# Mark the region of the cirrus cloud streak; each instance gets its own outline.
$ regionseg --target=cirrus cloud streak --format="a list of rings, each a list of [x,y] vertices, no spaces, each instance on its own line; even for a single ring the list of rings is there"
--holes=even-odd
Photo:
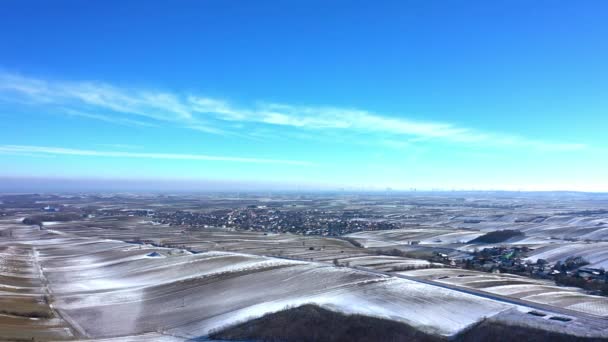
[[[287,104],[260,102],[248,106],[238,105],[225,100],[192,94],[121,87],[102,82],[84,81],[62,81],[33,78],[12,73],[0,72],[0,99],[6,102],[25,103],[36,105],[44,105],[45,109],[72,116],[142,127],[169,124],[210,134],[230,135],[242,138],[251,134],[249,124],[263,125],[272,128],[288,127],[294,130],[307,131],[324,131],[360,134],[366,135],[368,141],[375,141],[379,144],[388,140],[395,142],[389,146],[400,146],[428,141],[440,141],[480,147],[531,148],[544,151],[574,151],[586,148],[586,144],[543,141],[505,133],[483,132],[470,128],[457,126],[449,123],[411,120],[403,116],[388,116],[361,109],[326,106],[296,106]]]
[[[269,164],[278,164],[304,166],[311,166],[315,164],[305,161],[256,158],[245,157],[219,156],[196,154],[157,153],[137,152],[113,151],[78,149],[69,148],[46,146],[12,145],[0,145],[0,153],[7,154],[18,154],[32,156],[52,156],[65,155],[70,156],[93,157],[133,158],[175,160],[208,161],[216,161],[246,163]]]

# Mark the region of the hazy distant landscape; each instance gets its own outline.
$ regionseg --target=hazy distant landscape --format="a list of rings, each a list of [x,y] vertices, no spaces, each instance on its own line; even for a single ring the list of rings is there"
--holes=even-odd
[[[5,194],[0,197],[0,242],[2,305],[0,329],[4,338],[52,340],[95,339],[187,340],[205,338],[267,339],[299,340],[293,332],[308,326],[319,326],[319,330],[304,329],[316,340],[342,340],[352,330],[368,332],[357,335],[360,340],[477,340],[493,329],[516,327],[533,341],[551,337],[564,340],[608,338],[607,248],[608,238],[608,196],[601,194],[563,193],[410,193],[388,192],[380,193],[246,193],[158,195],[130,194]],[[265,322],[285,321],[277,325],[263,322],[265,315],[279,315]],[[335,331],[335,336],[324,335],[323,331]],[[314,319],[327,323],[323,329]]]

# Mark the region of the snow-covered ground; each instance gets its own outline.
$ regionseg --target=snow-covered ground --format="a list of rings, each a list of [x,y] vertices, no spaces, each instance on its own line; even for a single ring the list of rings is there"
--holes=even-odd
[[[425,330],[447,336],[453,335],[484,317],[497,317],[517,306],[413,281],[330,265],[333,258],[343,264],[387,271],[394,267],[426,267],[429,263],[421,260],[387,256],[373,255],[372,251],[356,248],[346,241],[317,237],[306,238],[292,235],[266,235],[250,232],[199,232],[194,239],[177,228],[170,227],[136,230],[143,223],[136,222],[124,230],[109,229],[96,222],[90,225],[59,225],[48,230],[15,231],[21,246],[35,248],[53,296],[53,305],[72,325],[91,338],[106,338],[132,336],[134,341],[145,340],[145,336],[172,336],[182,339],[204,336],[210,331],[292,306],[313,302],[333,310],[370,315],[404,322]],[[606,298],[588,296],[574,289],[556,287],[549,283],[526,278],[450,269],[423,269],[404,273],[495,293],[599,315],[608,315]],[[421,245],[457,244],[479,236],[485,232],[464,229],[421,227],[401,230],[356,233],[350,235],[368,246],[397,246],[420,240]],[[118,240],[121,235],[126,241],[141,237],[155,242],[170,241],[172,245],[184,245],[203,252],[194,254],[174,249],[126,243]],[[544,244],[548,238],[531,234],[524,239],[527,244]],[[163,257],[147,257],[152,253],[157,253]],[[286,258],[297,258],[309,262],[290,260]],[[512,221],[512,217],[504,220],[505,225]],[[562,324],[557,321],[542,324]],[[519,318],[530,316],[523,312]]]
[[[54,307],[72,323],[91,337],[101,338],[142,334],[160,329],[178,337],[188,338],[205,335],[211,330],[294,305],[312,303],[349,313],[359,313],[401,321],[443,335],[452,335],[483,317],[492,316],[511,307],[507,304],[407,280],[382,276],[346,268],[339,268],[317,263],[310,263],[228,252],[211,252],[196,254],[184,254],[162,258],[144,258],[153,248],[135,248],[128,244],[105,240],[59,237],[31,240],[39,252],[39,257],[54,297]],[[391,257],[354,259],[350,262],[391,261]],[[157,249],[161,254],[167,250]]]
[[[384,247],[398,245],[409,245],[414,241],[423,245],[430,244],[449,244],[454,243],[467,242],[485,233],[467,230],[457,230],[444,228],[440,229],[429,227],[423,228],[407,228],[391,230],[358,232],[347,236],[356,240],[366,247]]]
[[[364,267],[382,271],[389,271],[399,269],[435,267],[443,267],[443,264],[432,263],[425,260],[404,258],[400,257],[376,255],[368,255],[362,256],[339,259],[340,265],[347,265],[351,267]]]
[[[552,263],[559,261],[563,261],[567,258],[573,256],[580,256],[591,263],[591,264],[586,267],[601,268],[608,268],[608,242],[597,242],[593,243],[577,242],[572,242],[568,243],[542,247],[533,252],[528,259],[535,261],[539,259],[545,259]]]
[[[440,282],[481,290],[490,293],[512,297],[543,304],[570,309],[586,313],[608,317],[608,297],[594,296],[586,294],[577,288],[556,286],[552,282],[507,274],[494,274],[469,270],[453,269],[421,269],[411,271],[399,272],[400,274],[434,280]]]

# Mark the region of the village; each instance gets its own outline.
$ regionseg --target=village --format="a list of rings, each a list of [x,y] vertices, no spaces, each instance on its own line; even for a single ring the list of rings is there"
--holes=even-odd
[[[386,218],[369,210],[346,210],[337,211],[317,209],[295,209],[281,210],[271,207],[251,205],[245,208],[225,209],[215,210],[208,212],[193,212],[180,210],[173,212],[159,212],[151,210],[133,210],[125,211],[105,210],[97,211],[96,215],[111,216],[119,214],[148,217],[156,223],[174,226],[183,226],[193,229],[200,229],[214,227],[272,233],[289,233],[303,235],[338,236],[360,231],[388,230],[402,228],[399,224],[387,221]]]

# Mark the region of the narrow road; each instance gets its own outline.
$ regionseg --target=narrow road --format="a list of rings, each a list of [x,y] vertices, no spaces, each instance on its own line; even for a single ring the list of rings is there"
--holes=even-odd
[[[547,314],[547,317],[554,316],[566,317],[572,319],[582,319],[589,323],[593,322],[593,324],[600,328],[604,328],[608,327],[608,317],[590,314],[565,308],[539,303],[529,301],[511,297],[500,295],[455,285],[399,274],[375,270],[363,267],[354,266],[349,268],[354,269],[359,271],[377,275],[400,278],[415,282],[438,287],[484,298],[513,305],[529,308],[530,311],[541,311]],[[308,260],[302,260],[295,258],[272,256],[266,256],[268,257],[291,260],[311,262]],[[333,266],[333,264],[328,262],[323,262],[317,261],[316,263]]]
[[[53,295],[48,283],[48,281],[44,272],[43,268],[40,263],[38,255],[38,251],[36,247],[32,247],[33,261],[41,282],[41,285],[45,294],[49,308],[53,312],[54,316],[62,320],[71,331],[73,336],[79,338],[84,337],[88,337],[84,330],[72,319],[54,308],[52,303]]]
[[[608,317],[595,315],[573,310],[540,303],[538,303],[511,297],[495,294],[475,289],[467,288],[460,286],[433,281],[405,275],[379,271],[358,267],[352,267],[355,269],[374,274],[383,275],[400,278],[442,288],[460,292],[510,304],[517,305],[544,312],[548,315],[567,316],[570,318],[581,318],[598,322],[603,327],[608,325]]]

